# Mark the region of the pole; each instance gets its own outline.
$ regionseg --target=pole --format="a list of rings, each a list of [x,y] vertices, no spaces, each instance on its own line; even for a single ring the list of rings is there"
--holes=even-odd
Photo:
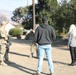
[[[35,30],[35,2],[36,1],[32,0],[33,12],[33,30]]]

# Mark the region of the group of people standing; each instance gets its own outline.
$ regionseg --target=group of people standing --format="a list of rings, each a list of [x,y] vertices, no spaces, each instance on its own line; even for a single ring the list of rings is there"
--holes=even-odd
[[[55,42],[56,36],[55,31],[52,26],[51,27],[48,23],[48,19],[45,15],[42,19],[42,24],[41,24],[36,28],[35,33],[35,37],[34,35],[35,38],[33,43],[36,44],[37,42],[38,46],[38,63],[37,72],[32,75],[40,75],[41,71],[42,71],[42,67],[44,55],[44,51],[46,53],[47,61],[48,59],[48,64],[50,72],[51,73],[47,75],[55,75],[54,70],[54,68],[52,60],[52,45],[51,45],[54,40]],[[73,24],[72,24],[69,29],[68,36],[68,44],[70,51],[72,61],[70,65],[74,66],[75,64],[76,66],[76,26]],[[7,57],[6,50],[6,44],[8,39],[8,35],[9,36],[5,30],[5,27],[6,23],[4,22],[1,23],[0,32],[0,65],[6,65],[4,62],[4,57],[6,61],[7,60],[9,60],[5,57]]]
[[[52,45],[51,45],[53,41],[57,40],[56,39],[56,36],[55,31],[52,26],[51,27],[48,23],[48,19],[45,15],[42,19],[42,24],[41,24],[36,28],[35,32],[35,36],[34,43],[36,44],[37,42],[38,46],[38,56],[39,54],[38,59],[39,57],[38,62],[37,72],[32,75],[41,75],[40,72],[41,74],[43,60],[44,54],[45,51],[47,59],[48,60],[48,64],[50,72],[51,73],[47,75],[55,75],[54,70],[52,59]],[[70,26],[68,34],[68,44],[70,51],[71,59],[72,61],[70,65],[72,66],[76,65],[76,26],[73,24],[71,25]]]

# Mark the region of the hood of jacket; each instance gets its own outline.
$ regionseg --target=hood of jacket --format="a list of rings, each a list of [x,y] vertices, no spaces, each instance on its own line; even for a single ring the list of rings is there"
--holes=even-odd
[[[41,24],[40,26],[45,29],[48,29],[49,27],[49,25],[47,24]]]

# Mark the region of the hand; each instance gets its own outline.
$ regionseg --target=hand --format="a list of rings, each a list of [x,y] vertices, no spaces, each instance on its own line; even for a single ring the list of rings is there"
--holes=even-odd
[[[35,42],[32,44],[36,45],[38,43]]]

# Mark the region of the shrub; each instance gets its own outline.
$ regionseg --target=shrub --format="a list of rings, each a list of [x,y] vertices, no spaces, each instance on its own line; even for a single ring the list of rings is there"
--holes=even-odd
[[[57,35],[56,38],[58,40],[63,38],[63,36]]]
[[[11,30],[10,28],[9,35],[16,36],[24,34],[23,33],[21,29],[19,28],[12,28]]]

